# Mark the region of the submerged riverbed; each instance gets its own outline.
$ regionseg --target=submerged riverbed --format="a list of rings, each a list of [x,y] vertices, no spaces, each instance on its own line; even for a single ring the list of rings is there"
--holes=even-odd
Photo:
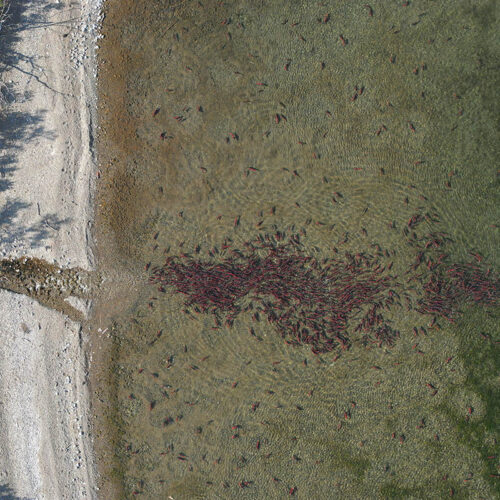
[[[490,276],[498,266],[498,176],[495,165],[495,129],[497,112],[493,2],[333,2],[194,1],[164,2],[108,0],[100,54],[100,186],[97,223],[100,271],[106,278],[94,315],[95,328],[105,332],[95,346],[95,406],[103,430],[97,444],[105,483],[102,490],[133,498],[286,498],[440,498],[453,492],[458,498],[492,498],[498,481],[495,458],[498,394],[493,375],[498,368],[498,308],[465,304],[453,322],[416,312],[411,277],[417,275],[415,240],[427,235],[446,234],[446,263],[479,263]],[[284,342],[271,322],[249,310],[217,327],[213,316],[185,306],[186,296],[148,284],[150,273],[170,256],[219,264],[231,250],[244,251],[252,241],[276,241],[276,234],[300,235],[302,253],[318,260],[345,259],[346,253],[380,258],[380,267],[398,277],[410,303],[384,311],[385,318],[399,335],[393,346],[368,342],[348,327],[351,344],[317,356],[309,345],[291,346]]]

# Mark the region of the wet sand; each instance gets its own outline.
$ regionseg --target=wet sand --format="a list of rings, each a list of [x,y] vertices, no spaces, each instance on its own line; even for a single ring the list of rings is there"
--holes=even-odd
[[[1,258],[36,257],[63,268],[79,268],[90,272],[94,267],[92,244],[93,200],[96,170],[93,143],[96,122],[95,49],[100,7],[100,0],[29,1],[12,2],[8,20],[2,30],[1,76],[5,85],[2,90],[6,103],[0,118],[0,139],[3,147],[0,154]],[[96,473],[90,426],[90,416],[88,339],[80,323],[27,297],[2,290],[0,294],[0,381],[0,492],[8,498],[96,498]],[[83,318],[87,315],[90,302],[71,296],[68,301]],[[52,277],[57,289],[57,271]]]

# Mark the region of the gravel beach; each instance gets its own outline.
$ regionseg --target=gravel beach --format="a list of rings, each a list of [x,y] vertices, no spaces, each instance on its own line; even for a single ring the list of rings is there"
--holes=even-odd
[[[92,242],[93,195],[97,169],[93,149],[96,101],[95,85],[96,75],[94,52],[98,34],[101,0],[20,0],[12,3],[8,19],[1,32],[0,69],[3,99],[6,103],[0,117],[0,258],[36,257],[63,267],[79,267],[90,271],[94,269]],[[71,499],[96,497],[96,474],[89,428],[90,416],[88,381],[88,347],[81,325],[25,296],[0,290],[0,496],[8,498]],[[85,314],[90,305],[73,301]]]

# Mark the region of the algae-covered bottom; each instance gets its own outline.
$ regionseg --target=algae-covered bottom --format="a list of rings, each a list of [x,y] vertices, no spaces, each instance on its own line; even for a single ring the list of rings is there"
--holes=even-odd
[[[497,77],[493,63],[498,52],[492,2],[357,2],[108,1],[100,66],[101,121],[98,238],[102,276],[109,277],[96,316],[109,335],[113,389],[103,403],[102,415],[117,426],[112,450],[101,443],[101,468],[112,472],[125,497],[190,499],[195,498],[421,498],[492,498],[497,490],[498,308],[464,304],[454,323],[418,312],[414,302],[419,280],[440,258],[449,265],[480,260],[486,274],[498,269],[498,179],[494,163]],[[389,268],[410,298],[408,304],[384,310],[384,318],[399,335],[393,346],[368,342],[346,325],[351,344],[317,356],[307,347],[286,344],[272,321],[239,303],[242,312],[225,324],[185,304],[186,296],[148,284],[149,274],[171,256],[186,262],[198,259],[210,270],[234,251],[244,256],[251,241],[273,242],[281,233],[300,235],[303,254],[322,262],[349,254],[381,259],[372,269]],[[427,248],[414,269],[422,238],[447,238],[442,257]]]

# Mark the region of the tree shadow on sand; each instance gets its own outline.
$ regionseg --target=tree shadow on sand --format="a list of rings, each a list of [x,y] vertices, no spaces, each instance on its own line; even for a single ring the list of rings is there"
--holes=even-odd
[[[25,211],[31,208],[32,204],[16,197],[9,197],[9,191],[13,188],[14,174],[17,169],[17,154],[32,140],[42,136],[52,138],[53,134],[43,128],[43,113],[31,114],[21,113],[7,108],[0,116],[0,213],[0,242],[1,246],[10,245],[19,240],[24,240],[32,249],[41,246],[53,231],[57,231],[70,220],[60,218],[55,214],[39,215],[38,219],[30,224],[21,223],[16,219]]]
[[[27,497],[20,497],[16,495],[15,494],[13,490],[6,484],[0,484],[0,500],[33,500]]]
[[[33,204],[14,196],[9,196],[9,190],[23,181],[14,175],[17,169],[18,154],[33,141],[41,137],[55,140],[55,134],[44,127],[44,116],[47,110],[39,110],[33,113],[16,111],[16,103],[27,103],[32,99],[31,91],[23,91],[12,81],[0,82],[0,246],[8,251],[19,240],[28,248],[36,248],[42,246],[48,237],[70,221],[66,219],[61,219],[54,213],[40,215],[40,209],[38,205],[38,216],[32,217],[32,223],[27,224],[19,221],[21,214],[28,210],[34,212]],[[3,25],[0,34],[0,80],[8,70],[15,81],[16,74],[21,74],[28,78],[28,83],[33,86],[41,85],[56,93],[61,93],[49,84],[43,67],[37,61],[38,55],[23,54],[17,50],[20,39],[24,31],[45,28],[52,25],[50,16],[53,11],[65,8],[63,4],[40,5],[37,0],[21,0],[11,2],[7,20]],[[72,22],[70,9],[67,22],[57,24],[67,24],[69,28]]]

